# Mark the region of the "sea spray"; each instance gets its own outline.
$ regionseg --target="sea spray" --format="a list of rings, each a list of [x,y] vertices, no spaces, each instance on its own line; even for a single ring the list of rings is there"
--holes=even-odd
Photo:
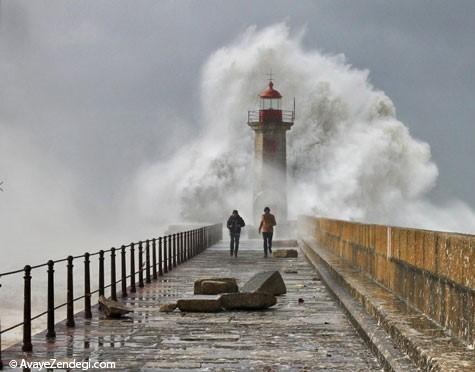
[[[284,96],[284,109],[291,106],[293,96],[297,101],[297,116],[294,127],[288,134],[289,210],[291,219],[302,213],[389,224],[399,224],[446,230],[475,231],[475,216],[468,206],[459,201],[453,201],[444,206],[437,206],[429,201],[428,194],[435,184],[439,172],[431,157],[430,145],[412,137],[407,127],[397,119],[394,104],[384,93],[374,88],[368,80],[369,71],[352,68],[343,55],[328,55],[315,50],[307,50],[302,46],[303,32],[292,34],[286,24],[281,23],[259,30],[253,26],[229,45],[218,50],[210,56],[202,71],[201,93],[202,97],[202,136],[194,142],[183,144],[180,150],[166,162],[143,168],[140,173],[137,195],[142,207],[140,213],[147,215],[163,204],[173,205],[174,218],[198,221],[222,220],[232,209],[238,208],[246,218],[251,219],[252,184],[253,131],[246,124],[247,110],[257,108],[257,94],[266,86],[266,75],[271,69],[275,77],[275,86]]]

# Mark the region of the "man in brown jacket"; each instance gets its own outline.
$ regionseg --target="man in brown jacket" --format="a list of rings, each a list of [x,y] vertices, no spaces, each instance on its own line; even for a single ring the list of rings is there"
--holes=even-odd
[[[273,228],[276,224],[275,216],[270,213],[270,208],[265,206],[264,210],[264,214],[262,216],[259,228],[259,235],[262,232],[263,237],[264,257],[267,257],[267,250],[271,255],[272,251],[272,244]]]

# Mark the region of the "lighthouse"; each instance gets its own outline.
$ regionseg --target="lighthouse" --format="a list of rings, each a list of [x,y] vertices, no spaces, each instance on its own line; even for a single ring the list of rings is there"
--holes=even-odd
[[[260,108],[254,111],[248,111],[248,124],[255,133],[254,146],[254,158],[253,211],[254,225],[258,227],[264,207],[268,206],[276,217],[278,226],[286,224],[288,219],[287,210],[287,175],[286,152],[286,132],[291,129],[295,118],[295,99],[293,110],[281,110],[282,95],[275,88],[271,77],[266,89],[259,94]]]

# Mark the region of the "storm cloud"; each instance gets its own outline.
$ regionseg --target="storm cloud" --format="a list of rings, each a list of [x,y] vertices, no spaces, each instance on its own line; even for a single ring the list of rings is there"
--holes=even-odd
[[[174,210],[157,210],[155,215],[128,214],[130,195],[143,170],[164,160],[204,132],[200,79],[203,66],[214,51],[228,44],[251,25],[262,28],[284,20],[293,30],[306,29],[303,46],[330,54],[344,53],[348,62],[356,68],[369,71],[369,82],[393,100],[398,119],[405,123],[414,137],[430,144],[433,158],[439,169],[439,178],[430,198],[443,205],[450,198],[459,198],[474,207],[475,168],[468,166],[475,156],[473,119],[475,115],[474,97],[475,85],[472,68],[475,52],[473,16],[475,4],[470,1],[451,3],[440,1],[401,1],[391,4],[374,1],[275,1],[270,8],[268,2],[234,1],[222,2],[160,1],[85,1],[81,2],[2,0],[0,7],[0,180],[5,182],[0,198],[1,254],[16,245],[25,253],[17,261],[23,263],[33,245],[38,252],[36,260],[82,251],[86,245],[98,248],[154,234],[165,224],[178,218]],[[276,81],[284,81],[287,77],[276,75]]]

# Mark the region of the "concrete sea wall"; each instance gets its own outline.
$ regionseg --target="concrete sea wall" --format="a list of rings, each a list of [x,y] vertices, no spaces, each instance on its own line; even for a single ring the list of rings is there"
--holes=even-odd
[[[475,235],[470,235],[352,222],[339,220],[301,216],[298,223],[300,236],[314,239],[322,247],[343,258],[378,283],[385,287],[441,325],[456,337],[468,345],[475,345]]]

